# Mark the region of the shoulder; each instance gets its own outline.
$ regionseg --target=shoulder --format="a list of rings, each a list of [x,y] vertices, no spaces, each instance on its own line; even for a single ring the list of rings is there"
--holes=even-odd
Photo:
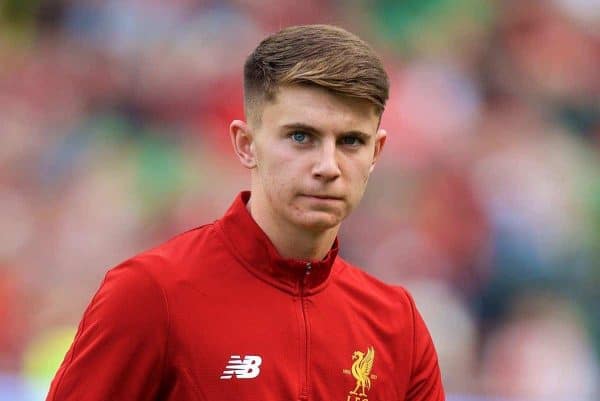
[[[340,265],[339,273],[336,278],[335,283],[342,290],[351,295],[359,296],[367,301],[380,306],[386,306],[397,312],[400,311],[410,313],[412,316],[415,307],[413,298],[405,288],[399,285],[393,285],[385,282],[375,277],[347,261],[342,258],[338,257],[338,262]]]
[[[168,277],[184,269],[198,259],[209,253],[210,244],[215,241],[214,228],[214,224],[210,223],[189,230],[181,233],[169,239],[162,243],[141,252],[131,257],[109,271],[109,275],[112,270],[135,270],[157,282],[162,282]]]
[[[169,261],[178,263],[180,259],[188,257],[195,252],[200,251],[213,240],[215,239],[215,227],[214,223],[209,223],[204,225],[191,229],[174,236],[166,241],[139,254],[135,257],[140,257],[149,261],[153,260],[156,262],[162,261],[168,263]]]
[[[148,327],[156,320],[168,321],[169,309],[169,291],[170,283],[175,282],[184,274],[187,267],[196,265],[193,253],[203,249],[202,245],[210,235],[211,223],[182,233],[161,244],[132,256],[109,269],[87,309],[85,322],[92,320],[111,320],[113,327],[130,327],[134,325],[141,327]],[[165,319],[155,319],[156,316],[163,316]]]
[[[133,338],[137,334],[149,333],[158,338],[162,338],[168,330],[169,320],[168,306],[164,290],[154,277],[149,272],[147,266],[156,265],[156,261],[140,254],[115,266],[108,271],[85,311],[74,344],[74,352],[78,353],[82,350],[86,350],[93,346],[93,339],[112,339],[113,342],[123,338]]]

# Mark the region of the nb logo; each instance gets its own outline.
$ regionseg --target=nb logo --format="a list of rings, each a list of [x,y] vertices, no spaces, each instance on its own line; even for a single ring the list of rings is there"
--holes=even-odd
[[[232,355],[220,378],[221,379],[230,379],[234,376],[239,379],[249,379],[256,378],[260,372],[260,366],[262,362],[262,358],[260,356],[252,355],[246,355],[242,361],[240,355]]]

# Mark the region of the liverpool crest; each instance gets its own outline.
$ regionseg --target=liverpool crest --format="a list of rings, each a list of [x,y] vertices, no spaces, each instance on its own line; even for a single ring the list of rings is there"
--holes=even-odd
[[[348,392],[347,401],[368,401],[367,396],[367,392],[371,387],[371,381],[376,379],[377,375],[372,375],[371,371],[373,367],[375,356],[375,352],[372,346],[369,346],[366,352],[356,351],[352,354],[352,359],[353,363],[351,369],[352,370],[344,369],[344,373],[351,374],[356,381],[354,389]]]

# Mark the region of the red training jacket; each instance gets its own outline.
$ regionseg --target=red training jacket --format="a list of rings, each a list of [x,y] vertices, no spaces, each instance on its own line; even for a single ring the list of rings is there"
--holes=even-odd
[[[184,233],[153,249],[140,254],[110,270],[85,312],[74,341],[52,383],[47,401],[140,401],[161,400],[176,401],[225,400],[264,401],[301,400],[334,401],[444,401],[444,396],[436,353],[427,329],[410,296],[404,289],[383,284],[337,256],[337,240],[324,260],[317,262],[283,259],[246,209],[250,193],[242,192],[221,220]]]

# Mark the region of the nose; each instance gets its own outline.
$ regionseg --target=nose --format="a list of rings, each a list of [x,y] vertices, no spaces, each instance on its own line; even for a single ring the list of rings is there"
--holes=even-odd
[[[322,144],[321,150],[318,154],[318,158],[313,167],[313,176],[319,180],[330,181],[334,180],[342,174],[338,163],[336,151],[337,152],[335,141],[324,141]]]

